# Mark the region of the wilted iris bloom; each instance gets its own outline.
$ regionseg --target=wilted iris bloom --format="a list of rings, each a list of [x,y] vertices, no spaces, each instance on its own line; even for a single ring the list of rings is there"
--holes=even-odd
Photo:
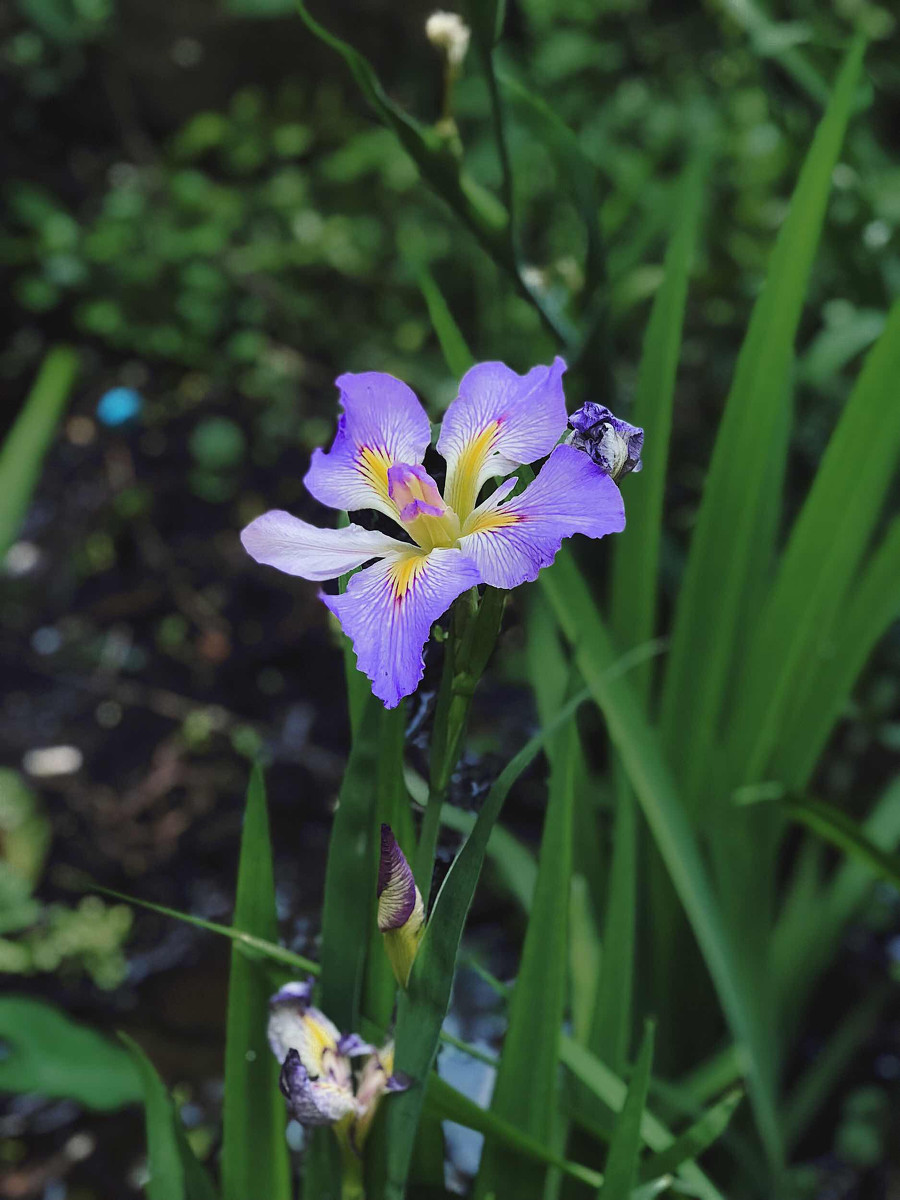
[[[402,382],[384,373],[345,374],[337,379],[343,410],[331,452],[315,451],[304,484],[321,503],[342,510],[372,509],[390,518],[409,539],[402,540],[352,524],[339,530],[321,529],[278,510],[263,514],[242,531],[243,545],[257,561],[310,580],[330,580],[375,560],[351,578],[345,594],[321,597],[353,641],[359,668],[371,679],[374,693],[390,708],[416,689],[424,670],[423,651],[431,626],[461,593],[482,582],[505,590],[536,578],[540,570],[552,562],[564,538],[579,532],[595,539],[625,528],[623,499],[609,474],[573,445],[556,445],[567,428],[562,379],[566,364],[558,357],[551,366],[537,366],[522,377],[497,361],[478,364],[467,372],[444,418],[437,446],[447,465],[443,494],[422,464],[430,439],[430,420],[412,391]],[[509,477],[479,503],[485,484],[548,455],[541,473],[517,496],[509,497],[518,480]]]
[[[607,407],[595,402],[588,402],[569,417],[568,424],[572,432],[570,444],[583,451],[608,475],[616,481],[628,473],[640,471],[644,434],[642,429],[616,417]]]
[[[384,1092],[404,1090],[408,1083],[393,1073],[393,1043],[378,1049],[354,1034],[342,1035],[326,1015],[310,1004],[312,980],[288,983],[271,998],[268,1037],[272,1051],[282,1065],[279,1082],[291,1116],[306,1128],[329,1125],[358,1152],[373,1118],[378,1100]],[[364,1056],[365,1061],[355,1076],[350,1060]]]
[[[381,824],[381,846],[377,888],[377,921],[379,930],[384,936],[384,944],[396,978],[402,987],[407,987],[409,975],[424,932],[425,920],[423,901],[414,879],[412,871],[389,825]]]

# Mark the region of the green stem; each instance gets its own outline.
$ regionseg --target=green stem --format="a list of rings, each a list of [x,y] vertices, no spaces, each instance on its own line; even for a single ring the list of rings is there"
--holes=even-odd
[[[466,730],[472,697],[499,633],[506,593],[494,588],[487,588],[479,602],[474,588],[459,599],[453,611],[444,668],[434,721],[429,789],[415,861],[414,875],[426,908],[429,900],[442,807],[448,793],[453,772],[458,762]]]

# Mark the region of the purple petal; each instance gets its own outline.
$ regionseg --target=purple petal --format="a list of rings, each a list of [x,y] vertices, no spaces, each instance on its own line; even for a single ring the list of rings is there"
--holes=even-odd
[[[310,580],[321,581],[333,579],[352,570],[370,560],[404,548],[405,544],[391,537],[351,524],[341,529],[323,529],[296,518],[281,510],[272,510],[255,519],[240,534],[245,549],[257,562],[275,567],[283,572]]]
[[[415,907],[417,892],[412,871],[389,825],[381,824],[381,847],[377,886],[378,910],[378,927],[381,933],[402,927],[409,919]]]
[[[447,511],[435,482],[422,466],[398,463],[388,469],[388,487],[390,497],[399,511],[400,519],[405,523],[410,523],[422,515],[440,517]]]
[[[450,405],[444,418],[437,448],[447,461],[446,501],[463,521],[472,512],[481,488],[490,477],[508,474],[518,465],[531,463],[549,453],[567,427],[562,378],[567,364],[557,357],[551,366],[537,366],[522,377],[500,362],[481,363],[471,368],[461,380],[458,398]]]
[[[567,444],[556,448],[535,480],[518,496],[501,505],[496,504],[493,496],[474,513],[467,525],[469,531],[460,540],[460,549],[477,563],[485,582],[499,588],[511,588],[535,579],[542,568],[552,563],[563,539],[575,533],[597,538],[622,530],[625,525],[624,507],[620,493],[614,482],[582,452]]]
[[[309,1006],[314,984],[314,976],[308,976],[306,980],[298,981],[291,981],[283,985],[270,999],[270,1007],[275,1007],[283,1003],[290,1003],[305,1007]]]
[[[342,1036],[337,1043],[337,1053],[349,1058],[376,1053],[376,1047],[366,1042],[357,1033],[351,1033]]]
[[[395,707],[403,697],[415,691],[424,671],[423,648],[433,623],[460,594],[481,581],[476,566],[455,548],[438,548],[426,554],[416,548],[392,556],[353,575],[343,595],[321,597],[336,616],[353,643],[359,669],[371,679],[373,691],[389,709]]]
[[[570,416],[568,423],[574,433],[570,444],[587,453],[591,459],[616,481],[630,472],[639,472],[642,467],[641,458],[644,436],[642,429],[616,417],[607,407],[594,402],[588,402]]]
[[[290,1049],[286,1055],[279,1077],[279,1087],[286,1099],[291,1116],[304,1126],[315,1127],[332,1124],[356,1110],[356,1103],[352,1088],[338,1085],[326,1078],[313,1079],[303,1064],[296,1050]]]
[[[312,495],[322,503],[331,507],[351,511],[367,508],[379,510],[396,519],[398,512],[389,495],[387,471],[396,461],[415,465],[421,462],[430,440],[430,422],[421,404],[407,385],[387,374],[375,372],[344,374],[337,379],[343,413],[339,418],[336,437],[330,452],[315,450],[304,482]]]
[[[411,1077],[403,1072],[396,1072],[388,1077],[385,1084],[385,1090],[388,1092],[401,1092],[409,1089],[412,1085],[413,1081]]]

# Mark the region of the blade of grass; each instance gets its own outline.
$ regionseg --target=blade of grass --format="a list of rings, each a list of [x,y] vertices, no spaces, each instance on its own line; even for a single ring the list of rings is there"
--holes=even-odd
[[[642,1144],[641,1125],[645,1110],[653,1056],[654,1027],[651,1021],[645,1027],[641,1046],[626,1097],[615,1126],[607,1160],[604,1181],[598,1193],[601,1200],[629,1200],[636,1178]]]
[[[568,968],[568,916],[571,888],[575,774],[581,754],[577,728],[573,721],[557,740],[559,751],[551,773],[550,789],[540,850],[537,881],[516,982],[508,1008],[508,1022],[490,1110],[539,1142],[551,1144],[558,1112],[559,1040],[566,1005]],[[522,1200],[537,1199],[543,1195],[546,1176],[516,1155],[490,1144],[483,1152],[474,1194],[477,1200],[507,1189]]]
[[[191,1150],[182,1124],[168,1091],[150,1061],[137,1043],[121,1032],[119,1037],[128,1049],[135,1064],[142,1083],[148,1150],[148,1177],[146,1185],[148,1200],[216,1200],[216,1192],[206,1171]]]
[[[883,504],[900,455],[900,405],[894,403],[897,377],[900,372],[900,305],[895,304],[882,335],[869,355],[833,434],[782,557],[779,570],[747,653],[746,668],[736,692],[738,701],[731,725],[728,756],[738,779],[751,783],[761,778],[784,731],[786,713],[796,713],[797,697],[809,677],[809,665],[820,630],[830,627],[858,570]],[[847,471],[846,448],[852,438],[867,447],[865,470]],[[803,722],[796,722],[792,737],[803,737]]]
[[[221,1171],[223,1200],[245,1200],[248,1195],[261,1194],[273,1200],[289,1200],[291,1193],[290,1162],[284,1133],[286,1118],[278,1083],[280,1065],[272,1055],[267,1042],[270,984],[262,965],[249,959],[234,946],[232,950],[227,1013]],[[272,857],[264,780],[259,765],[253,767],[248,789],[241,844],[233,925],[270,942],[278,936]]]
[[[454,378],[460,379],[473,364],[474,360],[464,338],[434,277],[424,259],[419,258],[414,264],[417,282],[426,304],[430,320],[449,371]]]
[[[0,446],[0,562],[16,537],[29,505],[45,455],[53,438],[76,377],[79,361],[76,351],[68,346],[58,346],[49,351],[43,362],[21,411]]]
[[[323,901],[320,991],[319,998],[322,1008],[341,1030],[357,1029],[372,914],[374,910],[377,857],[374,841],[380,730],[382,706],[371,694],[366,698],[358,728],[354,735],[340,791],[329,840]]]
[[[552,568],[541,573],[541,581],[591,694],[606,718],[608,731],[624,765],[703,954],[733,1034],[746,1052],[751,1093],[759,1131],[772,1165],[777,1169],[782,1161],[781,1137],[774,1105],[773,1067],[767,1038],[728,937],[686,811],[670,777],[657,741],[626,679],[609,680],[608,669],[616,659],[615,651],[582,577],[568,554],[561,552]]]
[[[565,1034],[561,1042],[561,1060],[574,1077],[614,1112],[621,1112],[628,1090],[626,1083],[587,1049]],[[661,1152],[676,1144],[677,1138],[646,1108],[641,1119],[641,1135],[644,1142],[654,1151]],[[722,1194],[696,1163],[685,1161],[678,1172],[701,1200],[725,1200]]]
[[[462,933],[482,867],[489,835],[512,785],[537,755],[543,744],[568,722],[585,696],[583,692],[562,709],[553,724],[530,739],[503,770],[491,788],[472,832],[451,866],[439,893],[410,977],[409,990],[402,993],[398,1007],[395,1067],[419,1082],[426,1079],[434,1063],[442,1025],[449,1003],[452,981]],[[402,1200],[423,1102],[423,1088],[417,1086],[392,1099],[387,1122],[388,1154],[388,1182],[385,1192],[386,1200]]]
[[[448,1120],[483,1134],[488,1145],[505,1147],[517,1155],[546,1167],[555,1167],[564,1173],[595,1188],[601,1184],[602,1177],[599,1173],[564,1158],[542,1143],[492,1111],[485,1111],[473,1101],[455,1089],[438,1075],[432,1074],[428,1081],[424,1110],[444,1120]]]
[[[811,799],[799,799],[785,805],[786,814],[861,863],[877,877],[900,891],[900,855],[883,850],[867,837],[857,822],[836,807]]]
[[[855,40],[838,77],[828,108],[817,130],[772,253],[765,284],[754,308],[715,445],[677,606],[662,705],[662,729],[668,756],[696,818],[703,800],[708,768],[719,729],[719,718],[733,660],[743,599],[758,549],[754,533],[768,503],[770,447],[785,416],[783,403],[791,368],[793,347],[808,281],[825,214],[830,183],[854,101],[865,45],[862,38]]]
[[[805,790],[832,729],[843,710],[855,684],[874,647],[900,613],[900,572],[896,569],[900,556],[900,518],[895,518],[865,565],[840,614],[830,628],[822,631],[817,660],[810,663],[807,686],[797,700],[794,712],[787,716],[783,733],[772,763],[772,774],[794,790]]]
[[[642,1165],[640,1174],[643,1181],[649,1181],[661,1175],[675,1173],[685,1161],[696,1159],[723,1135],[729,1124],[734,1112],[744,1095],[742,1088],[736,1088],[708,1109],[665,1150],[655,1154]]]

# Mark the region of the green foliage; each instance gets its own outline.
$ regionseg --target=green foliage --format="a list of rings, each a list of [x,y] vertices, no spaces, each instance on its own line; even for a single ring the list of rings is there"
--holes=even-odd
[[[149,1200],[216,1200],[216,1193],[203,1166],[198,1162],[187,1141],[181,1121],[171,1097],[150,1060],[133,1040],[121,1033],[122,1040],[129,1052],[141,1080],[146,1123],[148,1155],[146,1193]]]
[[[649,1023],[645,1030],[639,1054],[625,1100],[617,1120],[610,1144],[604,1179],[599,1195],[604,1200],[628,1200],[635,1182],[642,1140],[641,1127],[650,1079],[654,1039],[654,1027]]]
[[[42,463],[54,435],[73,386],[79,363],[77,353],[69,347],[58,346],[47,355],[22,409],[0,447],[0,559],[4,556],[17,535],[39,476]]]
[[[279,1065],[270,1051],[266,1035],[272,982],[260,962],[251,960],[235,945],[232,950],[228,997],[223,1124],[222,1185],[223,1200],[236,1200],[258,1191],[274,1200],[289,1200],[291,1193],[289,1161],[284,1132],[284,1104],[278,1088]],[[277,936],[274,883],[264,781],[261,769],[257,765],[252,772],[247,794],[233,923],[237,929],[274,942]]]
[[[27,997],[6,995],[0,999],[0,1039],[5,1049],[0,1065],[0,1091],[15,1093],[35,1093],[45,1097],[71,1099],[92,1109],[111,1111],[136,1102],[141,1096],[140,1081],[129,1053],[92,1029],[74,1021],[50,1005]]]

